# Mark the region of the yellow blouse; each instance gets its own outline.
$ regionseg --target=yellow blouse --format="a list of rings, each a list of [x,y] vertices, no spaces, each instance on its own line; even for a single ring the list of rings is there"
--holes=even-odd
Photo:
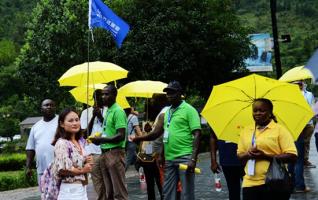
[[[269,155],[276,155],[288,153],[297,155],[297,151],[291,134],[286,128],[281,125],[271,121],[264,129],[260,130],[256,129],[255,135],[256,137],[256,147],[260,150]],[[248,187],[257,186],[265,184],[265,178],[270,162],[266,160],[256,160],[255,168],[255,172],[253,176],[247,175],[247,164],[245,167],[245,171],[246,175],[244,176],[243,181],[242,187]],[[241,131],[239,140],[237,153],[239,154],[246,153],[252,146],[252,139],[255,127],[254,125],[247,127]]]

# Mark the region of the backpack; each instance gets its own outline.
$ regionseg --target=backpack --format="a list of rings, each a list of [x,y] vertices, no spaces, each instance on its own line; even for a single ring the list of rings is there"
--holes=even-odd
[[[45,170],[42,176],[41,177],[40,182],[41,196],[41,200],[57,200],[59,193],[60,188],[62,180],[62,178],[55,178],[52,170],[53,162],[49,164],[49,165]],[[69,158],[71,159],[72,148],[70,143],[69,141],[67,142],[68,146],[68,150]]]

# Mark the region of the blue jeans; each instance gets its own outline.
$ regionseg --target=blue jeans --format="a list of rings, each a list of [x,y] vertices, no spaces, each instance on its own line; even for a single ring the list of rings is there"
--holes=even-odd
[[[127,170],[130,165],[135,164],[137,156],[136,155],[136,149],[137,145],[136,144],[132,142],[128,142],[127,144],[126,151],[126,161],[125,170]]]
[[[194,194],[194,186],[195,174],[193,173],[186,173],[186,171],[180,170],[179,169],[179,165],[180,163],[187,164],[187,162],[191,160],[191,155],[189,155],[185,156],[179,157],[174,160],[166,160],[165,164],[164,175],[163,195],[164,200],[175,200],[177,195],[177,184],[179,179],[181,182],[182,187],[181,198],[183,200],[193,200],[195,199]]]
[[[298,190],[304,190],[306,187],[304,179],[304,140],[303,135],[300,135],[296,142],[295,143],[297,150],[298,155],[297,159],[296,164],[289,164],[288,168],[290,173],[292,174],[292,178],[294,181],[295,189]]]

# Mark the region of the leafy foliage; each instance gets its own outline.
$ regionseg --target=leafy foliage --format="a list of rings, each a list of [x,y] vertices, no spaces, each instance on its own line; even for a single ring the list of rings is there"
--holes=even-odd
[[[30,187],[38,185],[37,184],[37,177],[35,172],[31,178],[30,178],[25,175],[25,171],[23,170],[20,171],[4,172],[0,172],[0,191],[13,190],[13,189]]]
[[[122,49],[117,50],[109,34],[102,30],[94,31],[95,41],[91,46],[91,60],[101,59],[117,63],[130,71],[130,79],[151,79],[167,81],[175,79],[179,80],[186,86],[196,88],[206,96],[210,91],[212,83],[222,82],[229,79],[232,75],[232,71],[242,67],[242,61],[249,53],[247,46],[246,30],[240,26],[229,1],[159,1],[153,0],[147,1],[136,0],[132,1],[111,1],[107,3],[112,8],[130,24],[132,29],[124,44]],[[57,80],[69,67],[87,60],[87,1],[72,1],[68,0],[56,1],[46,1],[41,2],[34,11],[33,18],[27,36],[26,43],[18,60],[20,76],[28,87],[25,92],[31,96],[41,96],[52,95],[64,101],[66,93],[58,87]]]
[[[10,40],[1,40],[0,43],[0,66],[5,66],[11,64],[15,59],[17,55],[17,51],[14,42]]]
[[[249,54],[247,37],[247,29],[242,28],[237,17],[235,16],[231,1],[213,1],[209,0],[199,1],[160,1],[152,0],[148,1],[136,0],[129,3],[125,2],[125,7],[117,1],[112,1],[111,6],[115,8],[122,8],[119,13],[132,26],[132,30],[124,43],[123,48],[119,51],[112,49],[113,60],[123,66],[129,69],[131,79],[155,79],[167,82],[171,80],[180,80],[186,88],[194,88],[205,96],[210,92],[212,84],[223,82],[233,77],[232,70],[238,70],[243,65],[242,60]],[[95,40],[101,41],[102,37]],[[110,45],[105,48],[109,49]]]
[[[52,98],[59,102],[63,100],[71,104],[75,102],[66,91],[58,86],[57,79],[70,67],[74,65],[85,61],[87,53],[86,31],[87,19],[87,1],[81,0],[82,1],[60,0],[62,1],[42,0],[33,11],[32,19],[27,33],[26,42],[17,61],[18,61],[19,70],[18,75],[28,87],[25,88],[25,93],[29,96],[33,97],[34,101],[38,102],[45,98]]]
[[[23,154],[2,154],[0,157],[0,171],[7,171],[22,170],[25,165],[26,161],[26,155],[25,153]]]

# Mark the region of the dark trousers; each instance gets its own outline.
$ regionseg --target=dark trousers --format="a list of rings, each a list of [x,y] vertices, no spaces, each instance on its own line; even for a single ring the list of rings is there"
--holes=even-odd
[[[241,192],[241,182],[245,173],[244,172],[244,167],[242,166],[222,166],[222,170],[225,177],[229,193],[229,200],[240,200]]]
[[[296,163],[295,164],[293,163],[288,165],[288,170],[289,172],[292,176],[293,183],[296,190],[304,190],[306,187],[304,177],[304,139],[302,134],[301,134],[295,143],[297,150],[297,154],[298,154]]]
[[[155,182],[156,184],[160,195],[160,199],[162,199],[162,187],[160,183],[160,174],[159,169],[155,161],[153,162],[145,162],[141,163],[142,168],[143,167],[145,175],[147,187],[148,200],[156,200],[155,195]]]
[[[244,187],[243,190],[243,200],[289,200],[290,196],[290,193],[276,192],[269,191],[265,185],[259,185],[261,186],[248,187]]]

